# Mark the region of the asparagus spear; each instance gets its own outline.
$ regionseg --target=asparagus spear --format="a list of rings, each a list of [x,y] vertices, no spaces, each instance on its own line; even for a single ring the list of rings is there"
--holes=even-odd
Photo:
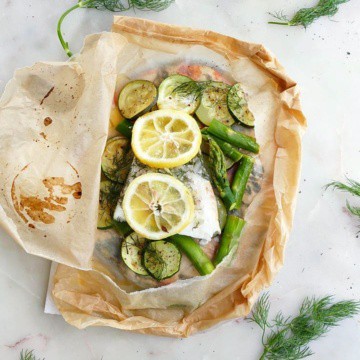
[[[187,256],[199,273],[201,275],[208,275],[214,270],[214,266],[210,260],[207,256],[203,251],[198,243],[190,237],[182,235],[177,234],[172,236],[166,240],[172,243],[178,247]]]
[[[243,228],[245,224],[244,220],[234,215],[228,215],[227,219],[218,250],[213,261],[215,266],[216,266],[228,255],[239,239]]]
[[[235,204],[234,209],[240,209],[248,180],[254,165],[254,159],[248,156],[244,156],[241,160],[238,168],[235,174],[231,187],[233,193],[235,197]]]
[[[212,138],[208,136],[210,150],[211,170],[211,175],[214,182],[219,192],[221,198],[223,199],[224,203],[228,210],[232,210],[235,205],[235,198],[230,188],[230,184],[227,176],[227,172],[225,160],[225,157],[219,146]]]
[[[130,120],[126,119],[125,119],[119,123],[116,128],[116,130],[126,137],[130,139],[132,135],[132,132],[133,124]]]
[[[256,142],[255,138],[246,135],[239,132],[235,131],[229,127],[214,119],[211,122],[207,130],[210,134],[215,136],[235,146],[254,153],[259,153],[259,146]]]
[[[219,138],[215,136],[211,136],[213,139],[219,146],[222,151],[223,151],[224,155],[236,162],[240,160],[243,156],[243,154],[239,151],[235,147]],[[208,131],[206,129],[202,130],[202,132],[205,136],[209,135]]]

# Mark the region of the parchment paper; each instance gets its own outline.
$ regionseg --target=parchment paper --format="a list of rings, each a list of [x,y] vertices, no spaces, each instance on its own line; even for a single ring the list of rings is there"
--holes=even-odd
[[[209,327],[223,320],[247,315],[261,290],[270,284],[283,262],[284,247],[291,228],[301,161],[301,135],[306,122],[301,112],[296,84],[286,74],[275,58],[260,45],[251,44],[208,31],[197,30],[124,17],[116,17],[113,29],[117,34],[94,35],[88,38],[81,54],[70,63],[56,64],[43,63],[18,72],[8,86],[0,103],[0,181],[5,184],[0,201],[0,222],[26,251],[60,262],[54,278],[53,298],[66,321],[80,328],[91,326],[110,326],[122,329],[167,336],[186,336]],[[260,159],[263,169],[261,188],[245,212],[246,225],[237,249],[209,276],[178,281],[168,286],[146,290],[138,289],[124,277],[119,269],[117,256],[119,240],[115,233],[95,231],[101,155],[108,133],[108,122],[117,75],[134,79],[148,70],[180,61],[186,65],[199,63],[217,68],[223,73],[242,83],[249,96],[249,105],[256,119],[255,130],[257,140],[261,145]],[[46,210],[55,218],[51,223],[28,212],[26,198],[40,197],[47,203],[65,206],[62,211]],[[52,189],[52,177],[65,179],[55,193]],[[73,88],[80,89],[72,94],[64,85],[72,79]],[[44,123],[47,117],[54,119],[50,126]],[[64,187],[63,183],[76,187],[76,195],[72,187]]]

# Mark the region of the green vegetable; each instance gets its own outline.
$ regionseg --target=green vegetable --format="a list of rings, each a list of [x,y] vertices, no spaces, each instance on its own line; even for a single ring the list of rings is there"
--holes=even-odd
[[[34,350],[21,350],[20,356],[20,360],[39,360],[41,359],[37,359],[33,353]]]
[[[214,260],[214,265],[216,266],[221,263],[222,260],[229,254],[232,249],[238,242],[243,228],[245,224],[244,220],[234,215],[229,215],[226,222],[225,227],[222,234],[219,247]]]
[[[199,273],[201,275],[208,275],[214,270],[214,266],[210,260],[207,256],[203,251],[201,247],[195,240],[188,236],[182,235],[176,234],[178,235],[174,235],[167,239],[169,241],[175,245],[187,256]]]
[[[328,184],[327,184],[325,188],[331,188],[343,191],[348,192],[353,195],[358,196],[360,197],[360,183],[354,180],[347,178],[347,180],[348,184],[347,184],[340,182],[335,181]],[[350,212],[354,215],[360,218],[360,207],[357,207],[351,206],[349,202],[347,200],[347,207]]]
[[[307,8],[302,8],[290,19],[281,12],[273,13],[275,14],[270,13],[273,17],[281,21],[272,21],[268,22],[269,24],[273,24],[291,26],[302,26],[305,28],[307,27],[320,17],[324,16],[328,16],[330,17],[334,15],[338,12],[339,5],[347,2],[350,0],[320,0],[317,5]]]
[[[105,181],[101,181],[100,186],[99,204],[98,211],[98,217],[97,228],[103,230],[110,229],[113,225],[112,214],[114,210],[120,195],[120,188],[119,184],[106,180]]]
[[[245,192],[247,183],[252,170],[254,165],[254,159],[248,156],[244,156],[241,160],[238,168],[235,174],[231,187],[233,193],[235,197],[235,209],[240,209],[242,204],[242,200]]]
[[[125,264],[131,270],[137,274],[145,276],[149,275],[147,271],[144,267],[142,263],[142,259],[143,251],[147,243],[146,239],[141,237],[133,231],[132,233],[125,238],[122,242],[121,247],[121,256]]]
[[[243,154],[239,151],[235,147],[221,139],[215,136],[212,136],[212,139],[217,143],[224,154],[227,157],[235,162],[239,161],[243,156]],[[208,135],[208,131],[205,129],[206,130],[202,130],[203,135]]]
[[[233,85],[229,91],[227,97],[227,103],[229,111],[235,119],[239,121],[243,125],[250,127],[254,127],[255,120],[253,115],[248,106],[247,100],[246,99],[246,95],[242,88],[240,83],[236,83],[238,84]]]
[[[222,200],[217,196],[215,196],[216,200],[218,213],[218,217],[220,228],[222,231],[225,226],[227,217],[227,210]]]
[[[157,105],[159,109],[172,109],[184,111],[190,114],[194,113],[197,108],[199,104],[200,100],[195,91],[189,91],[185,93],[181,91],[177,90],[183,86],[187,87],[197,83],[190,78],[186,76],[176,74],[168,77],[164,79],[161,83],[159,87],[159,95]]]
[[[120,222],[113,219],[112,220],[112,226],[113,228],[120,236],[125,237],[130,234],[134,230],[124,221],[125,222]]]
[[[119,94],[118,105],[120,112],[122,116],[130,120],[134,120],[138,117],[150,111],[156,103],[158,94],[156,86],[152,82],[145,80],[135,80],[126,84]]]
[[[208,136],[209,145],[210,167],[211,172],[211,176],[215,185],[219,192],[221,198],[222,198],[227,209],[232,210],[235,205],[235,199],[234,195],[231,190],[229,181],[227,177],[227,171],[225,159],[224,155],[219,146],[212,138]]]
[[[229,112],[227,104],[227,96],[230,86],[224,83],[212,81],[208,85],[204,90],[203,90],[199,107],[196,111],[196,115],[203,124],[209,125],[212,120],[216,119],[222,123],[229,126],[233,124],[234,120],[232,116]]]
[[[69,44],[64,40],[61,29],[62,24],[66,16],[73,11],[79,8],[93,8],[99,10],[108,10],[114,12],[121,12],[133,9],[158,11],[162,11],[171,5],[174,0],[129,0],[125,1],[119,0],[79,0],[78,3],[67,10],[62,14],[58,21],[57,28],[57,34],[61,44],[67,55],[70,57],[73,55],[69,48]]]
[[[103,172],[107,178],[111,180],[116,182],[123,183],[126,179],[128,173],[133,159],[132,153],[128,151],[130,146],[129,140],[119,136],[108,139],[102,156],[101,163],[101,167]]]
[[[116,130],[127,138],[130,139],[132,135],[133,122],[132,122],[127,119],[125,119],[119,123],[116,128]]]
[[[221,139],[235,146],[254,153],[259,153],[260,148],[255,139],[255,138],[245,135],[239,132],[235,131],[229,127],[214,119],[211,122],[207,129],[208,133]]]
[[[166,241],[161,240],[159,241],[149,241],[145,247],[143,253],[143,265],[149,274],[155,279],[159,281],[169,278],[176,274],[179,271],[181,262],[181,254],[178,249],[173,243]]]
[[[308,345],[311,341],[315,340],[322,336],[329,331],[331,327],[337,326],[339,322],[347,318],[351,318],[360,311],[360,301],[349,300],[334,302],[332,296],[328,296],[321,298],[306,298],[303,302],[300,308],[299,313],[296,317],[285,317],[280,311],[271,322],[268,319],[270,304],[268,294],[264,294],[254,307],[250,321],[256,323],[262,330],[262,342],[264,349],[260,360],[293,360],[302,359],[313,354]]]

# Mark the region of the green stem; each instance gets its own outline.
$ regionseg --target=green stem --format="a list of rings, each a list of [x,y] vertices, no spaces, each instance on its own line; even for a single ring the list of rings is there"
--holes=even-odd
[[[235,131],[229,127],[218,121],[214,119],[211,122],[207,130],[210,134],[215,136],[232,145],[249,151],[255,153],[259,153],[260,148],[255,139],[255,138],[246,135],[239,132]]]
[[[234,215],[229,215],[227,219],[218,250],[215,256],[214,265],[216,266],[229,254],[232,249],[237,243],[240,237],[243,228],[245,224],[244,220]]]
[[[222,151],[223,151],[224,155],[236,162],[240,160],[243,156],[243,154],[230,144],[215,136],[212,136],[213,140],[217,143]],[[206,136],[208,136],[208,133],[205,129],[201,132]]]
[[[270,24],[274,24],[279,25],[290,26],[292,25],[288,22],[277,22],[271,21],[267,23]]]
[[[62,33],[61,28],[63,21],[68,14],[77,9],[85,6],[93,0],[88,0],[86,1],[80,1],[75,5],[64,12],[59,19],[57,25],[57,34],[61,44],[66,53],[70,58],[73,54],[69,48],[69,44],[64,39]]]
[[[241,160],[238,168],[235,174],[231,187],[231,189],[235,197],[235,202],[234,209],[240,209],[242,204],[242,200],[245,192],[247,183],[252,170],[254,165],[254,159],[248,156],[244,156]]]
[[[178,235],[178,234],[170,237],[167,241],[169,241],[178,247],[187,256],[199,273],[201,275],[207,275],[211,273],[215,269],[213,264],[207,256],[203,251],[199,244],[190,237],[183,235]]]
[[[129,139],[131,138],[132,134],[132,130],[134,123],[127,119],[125,119],[119,123],[116,128],[117,131]]]

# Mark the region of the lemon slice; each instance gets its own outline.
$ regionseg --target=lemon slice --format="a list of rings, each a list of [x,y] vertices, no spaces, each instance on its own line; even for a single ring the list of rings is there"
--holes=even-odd
[[[137,119],[133,128],[132,137],[132,148],[135,155],[141,162],[151,167],[160,168],[171,168],[183,165],[196,156],[199,151],[201,143],[201,132],[194,118],[185,112],[167,109],[164,109],[151,112]]]
[[[194,214],[194,202],[190,191],[178,180],[172,176],[159,173],[148,173],[138,177],[129,184],[125,192],[122,205],[126,220],[130,226],[135,232],[144,237],[151,240],[159,240],[181,232],[193,220]]]

